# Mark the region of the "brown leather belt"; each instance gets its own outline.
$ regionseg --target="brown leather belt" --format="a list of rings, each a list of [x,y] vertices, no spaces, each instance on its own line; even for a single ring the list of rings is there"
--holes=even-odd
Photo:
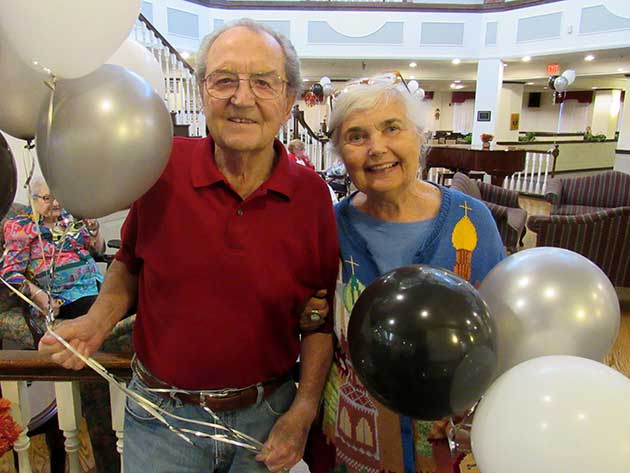
[[[277,378],[241,389],[209,390],[195,390],[183,392],[172,391],[173,387],[151,374],[135,356],[130,364],[133,370],[143,384],[151,389],[164,389],[164,392],[152,391],[159,395],[168,399],[177,399],[183,403],[207,407],[214,411],[225,412],[244,408],[256,404],[260,396],[267,398],[280,386],[289,380],[289,375]]]

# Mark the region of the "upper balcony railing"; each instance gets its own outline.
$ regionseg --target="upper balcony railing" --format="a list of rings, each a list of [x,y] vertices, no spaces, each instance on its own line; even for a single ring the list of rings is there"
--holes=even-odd
[[[335,9],[350,10],[354,9],[361,10],[378,8],[379,10],[428,11],[441,11],[486,12],[503,11],[562,1],[564,0],[300,0],[185,0],[189,2],[209,7],[229,9],[283,9],[287,8],[304,10]]]

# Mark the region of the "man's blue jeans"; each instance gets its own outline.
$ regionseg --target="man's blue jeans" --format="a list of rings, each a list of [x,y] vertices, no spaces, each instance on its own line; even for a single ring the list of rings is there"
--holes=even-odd
[[[254,454],[245,449],[209,439],[188,436],[197,446],[192,446],[172,432],[164,425],[131,399],[127,399],[125,417],[123,459],[125,473],[244,473],[269,472],[264,464],[256,461]],[[267,398],[256,404],[240,410],[216,413],[225,423],[236,430],[249,435],[264,443],[277,419],[288,410],[296,394],[295,382],[289,380],[278,388]],[[129,387],[166,410],[178,416],[213,423],[209,414],[199,407],[164,398],[158,394],[149,392],[140,380],[134,375]],[[211,429],[168,419],[172,426],[213,433]]]

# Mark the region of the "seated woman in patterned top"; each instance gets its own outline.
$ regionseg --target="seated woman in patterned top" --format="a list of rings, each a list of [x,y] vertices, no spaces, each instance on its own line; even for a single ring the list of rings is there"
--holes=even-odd
[[[69,213],[62,209],[58,201],[52,196],[46,183],[42,179],[32,182],[32,207],[27,209],[25,213],[16,216],[5,223],[4,232],[6,254],[0,274],[6,281],[21,288],[21,292],[28,296],[42,309],[48,310],[49,303],[54,304],[53,311],[60,319],[73,318],[86,313],[98,294],[98,288],[103,278],[92,255],[102,253],[105,247],[104,240],[99,231],[99,226],[97,220],[87,220],[85,225],[77,225],[75,220]],[[48,297],[50,261],[55,254],[55,265],[51,296]],[[66,230],[67,234],[62,247],[58,247]],[[41,234],[41,243],[39,237],[38,226]]]
[[[53,303],[53,312],[57,319],[70,319],[85,314],[96,298],[103,278],[92,255],[102,253],[105,248],[104,240],[99,231],[97,220],[86,220],[85,225],[79,224],[67,211],[63,210],[43,180],[39,179],[31,183],[32,205],[22,213],[6,221],[4,226],[5,256],[0,275],[9,283],[19,287],[22,292],[46,312]],[[86,418],[98,473],[120,472],[120,458],[116,450],[116,438],[112,429],[109,408],[108,385],[102,381],[81,381],[83,411]],[[54,275],[50,299],[48,295],[50,272],[50,265],[53,254],[55,259]],[[32,317],[42,317],[39,312],[31,308]],[[40,342],[35,338],[35,346]]]

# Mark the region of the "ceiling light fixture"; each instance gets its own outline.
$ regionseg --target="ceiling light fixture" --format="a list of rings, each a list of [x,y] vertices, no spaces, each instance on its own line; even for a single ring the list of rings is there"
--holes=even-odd
[[[454,80],[453,82],[457,84],[462,82],[460,81],[462,80]]]
[[[455,84],[455,89],[459,90],[460,89],[464,88],[465,86],[462,84],[457,84],[456,86]]]
[[[532,58],[530,57],[532,56],[525,56],[520,59],[524,62],[530,62]]]
[[[527,82],[526,85],[533,85],[536,83],[532,82]]]
[[[189,59],[191,55],[190,54],[188,51],[182,51],[181,54],[182,58],[185,59]]]
[[[303,82],[307,82],[310,80],[308,78],[304,77],[303,80]]]
[[[409,62],[409,67],[413,68],[417,67],[417,63],[415,62],[411,62],[410,64]]]
[[[618,68],[617,71],[619,72],[623,72],[626,70],[623,68]]]
[[[585,62],[586,61],[589,62],[594,60],[595,58],[595,56],[590,54],[584,57]]]
[[[452,64],[455,65],[459,65],[461,63],[461,59],[457,58],[456,58],[452,60]]]

